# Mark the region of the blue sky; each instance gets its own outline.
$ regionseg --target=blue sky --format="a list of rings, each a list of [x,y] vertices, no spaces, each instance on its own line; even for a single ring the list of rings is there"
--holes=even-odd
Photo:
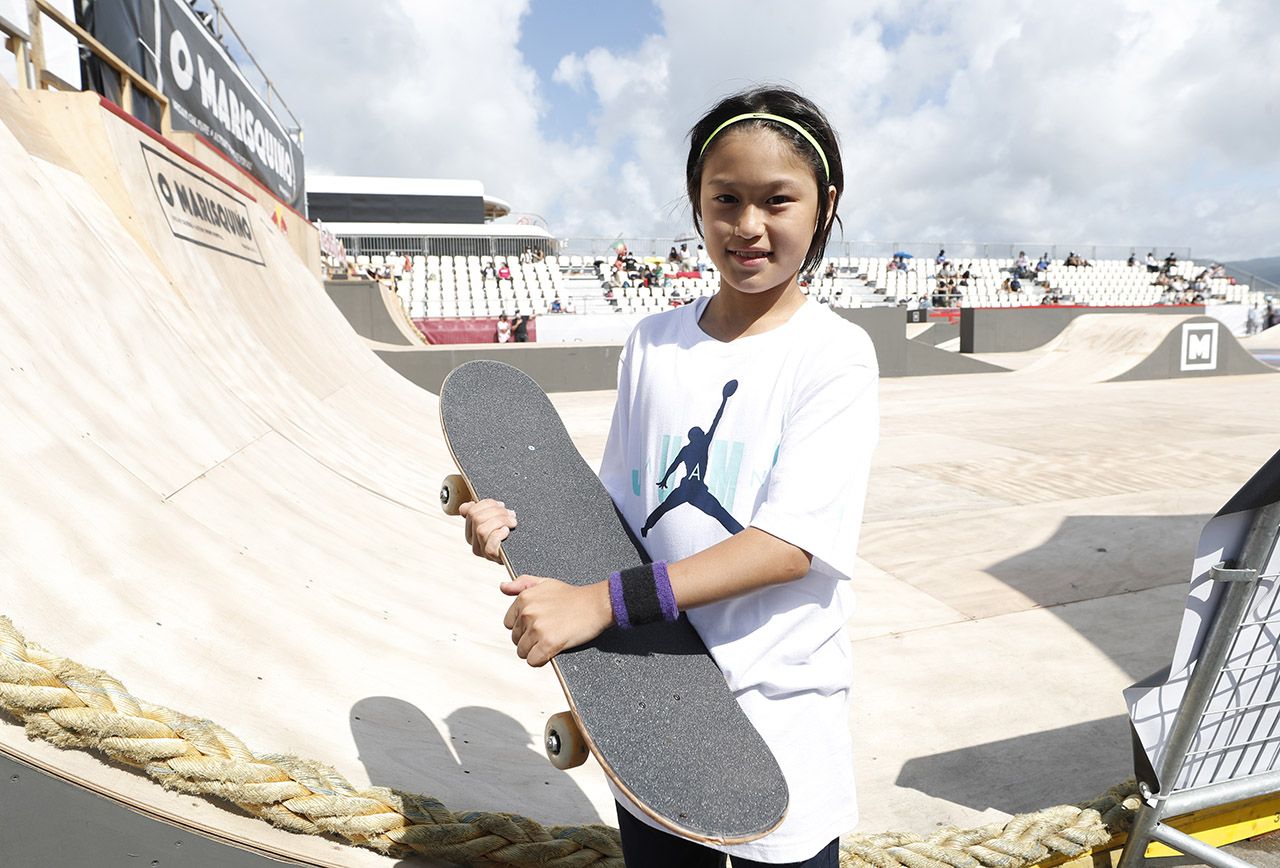
[[[624,52],[646,37],[661,32],[661,19],[657,7],[648,2],[599,3],[586,0],[533,0],[521,22],[520,36],[517,46],[525,61],[538,74],[542,94],[548,104],[539,122],[546,135],[581,142],[586,132],[583,121],[591,118],[599,106],[592,92],[555,81],[554,73],[563,57],[587,47]]]
[[[575,0],[271,0],[223,0],[223,6],[306,128],[308,172],[477,179],[517,211],[541,214],[561,237],[669,237],[686,233],[690,224],[682,199],[685,134],[701,113],[726,92],[763,81],[793,84],[825,108],[841,139],[849,184],[841,211],[845,240],[1189,247],[1198,255],[1242,258],[1280,254],[1280,111],[1280,5],[1246,0],[1074,0],[1069,5],[1017,0],[814,0],[784,5],[771,0],[659,0],[602,4]]]

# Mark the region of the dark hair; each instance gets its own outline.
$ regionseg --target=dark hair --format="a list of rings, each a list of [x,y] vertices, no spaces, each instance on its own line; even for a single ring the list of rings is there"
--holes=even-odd
[[[686,167],[686,185],[696,231],[704,238],[700,200],[702,174],[706,156],[715,148],[721,137],[738,127],[767,127],[786,140],[812,170],[818,193],[818,222],[810,247],[800,268],[801,273],[816,268],[822,259],[834,224],[839,222],[837,210],[844,186],[843,167],[836,134],[822,111],[811,101],[790,89],[772,86],[763,86],[740,92],[721,100],[698,121],[690,131],[690,147]],[[796,122],[809,131],[822,148],[829,166],[829,178],[821,157],[800,133],[788,126],[766,119],[753,119],[741,121],[726,129],[702,152],[708,137],[724,122],[739,114],[762,113],[774,114]],[[826,192],[829,185],[836,188],[835,201],[829,204]]]

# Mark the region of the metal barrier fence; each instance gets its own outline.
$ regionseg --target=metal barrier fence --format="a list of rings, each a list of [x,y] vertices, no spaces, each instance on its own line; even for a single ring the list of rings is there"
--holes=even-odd
[[[1193,259],[1190,247],[1176,245],[1130,244],[1050,244],[1042,242],[832,241],[826,249],[826,256],[889,258],[898,253],[906,253],[916,258],[934,259],[943,249],[952,262],[989,258],[1014,259],[1023,251],[1033,260],[1044,253],[1052,260],[1061,262],[1071,252],[1090,260],[1108,260],[1125,259],[1134,254],[1142,262],[1148,253],[1153,253],[1161,261],[1171,252],[1180,260]],[[628,238],[581,237],[560,239],[560,254],[609,258],[620,243],[624,243],[633,255],[666,257],[672,247],[679,249],[683,243],[693,252],[702,241],[697,236]]]
[[[518,256],[530,248],[552,256],[557,252],[555,240],[539,236],[485,236],[483,225],[477,225],[475,236],[434,236],[424,235],[400,236],[337,235],[349,255],[397,255],[480,256]]]
[[[1138,769],[1143,804],[1136,816],[1118,868],[1141,868],[1149,842],[1156,841],[1218,868],[1247,868],[1247,863],[1164,823],[1164,818],[1202,810],[1280,791],[1280,658],[1276,657],[1280,635],[1280,587],[1277,583],[1276,547],[1280,537],[1280,503],[1269,503],[1255,510],[1237,559],[1210,568],[1209,577],[1219,598],[1163,744],[1163,753],[1150,761],[1159,768]]]

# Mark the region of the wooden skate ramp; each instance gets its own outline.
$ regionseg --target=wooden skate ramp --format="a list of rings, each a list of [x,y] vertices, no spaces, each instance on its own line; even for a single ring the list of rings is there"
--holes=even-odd
[[[469,555],[456,522],[438,511],[437,484],[452,466],[440,441],[436,400],[389,369],[363,344],[252,198],[104,108],[90,95],[43,95],[29,104],[0,82],[0,275],[0,436],[8,451],[0,467],[0,593],[4,612],[28,638],[121,677],[133,695],[218,722],[260,752],[295,752],[333,764],[359,788],[371,783],[437,796],[453,809],[522,810],[544,822],[581,823],[612,816],[609,796],[585,769],[566,775],[551,770],[540,750],[541,721],[564,705],[551,672],[532,672],[512,654],[501,620],[508,602],[494,589],[502,571]],[[395,861],[321,838],[288,834],[213,802],[167,792],[140,774],[103,762],[98,756],[29,740],[10,717],[0,717],[0,750],[149,814],[310,864],[377,865]],[[176,235],[161,207],[154,167],[203,184],[245,215],[256,257],[235,256]]]
[[[1097,314],[1076,318],[1055,338],[1038,351],[1036,360],[1020,368],[1018,376],[1068,383],[1086,383],[1263,373],[1273,370],[1252,357],[1220,322],[1205,316],[1152,316],[1126,313],[1122,314]]]

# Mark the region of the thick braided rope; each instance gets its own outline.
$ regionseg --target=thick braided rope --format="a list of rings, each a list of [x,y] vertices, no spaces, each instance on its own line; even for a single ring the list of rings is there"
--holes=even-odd
[[[1081,806],[1062,805],[1027,814],[1016,815],[1003,825],[993,825],[967,830],[943,828],[927,836],[905,833],[860,834],[844,838],[840,859],[841,866],[886,868],[1021,868],[1064,857],[1075,857],[1108,844],[1119,833],[1128,830],[1138,803],[1136,784],[1130,779]]]
[[[601,825],[544,827],[518,814],[482,812],[453,813],[436,798],[379,787],[358,790],[333,768],[317,762],[280,754],[254,754],[236,736],[216,724],[135,698],[112,676],[53,654],[26,640],[6,617],[0,614],[0,707],[25,725],[27,734],[62,747],[99,750],[114,760],[136,767],[167,788],[191,794],[220,797],[278,826],[300,833],[334,835],[401,859],[413,852],[446,862],[530,866],[623,868],[617,830]],[[1008,823],[969,830],[946,828],[925,836],[904,833],[858,834],[845,838],[839,864],[880,868],[1022,868],[1056,856],[1076,856],[1106,843],[1129,824],[1136,806],[1130,781],[1081,806],[1060,806],[1013,817]]]
[[[291,831],[314,834],[329,833],[399,858],[417,853],[448,862],[532,866],[623,868],[616,830],[601,825],[544,827],[525,816],[485,812],[453,813],[437,799],[381,788],[357,789],[330,766],[291,756],[252,753],[236,736],[216,724],[135,698],[113,677],[50,653],[25,639],[6,617],[0,615],[0,707],[24,724],[29,737],[46,740],[60,747],[99,750],[112,759],[138,768],[169,789],[226,799],[250,813]]]

